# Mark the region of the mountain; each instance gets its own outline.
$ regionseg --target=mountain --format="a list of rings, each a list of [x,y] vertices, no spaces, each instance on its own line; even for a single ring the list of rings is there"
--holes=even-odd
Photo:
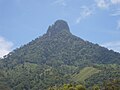
[[[13,90],[45,90],[49,87],[55,85],[62,85],[63,83],[76,82],[78,77],[85,74],[84,81],[87,80],[89,81],[95,76],[99,76],[101,73],[107,76],[106,72],[103,72],[107,67],[109,68],[105,70],[109,72],[111,68],[110,76],[116,77],[117,74],[119,78],[120,74],[119,70],[120,60],[120,54],[111,50],[109,50],[106,48],[102,47],[97,44],[94,44],[90,42],[84,40],[74,35],[70,32],[69,26],[66,21],[62,20],[57,20],[53,25],[49,26],[49,27],[47,31],[44,35],[39,37],[25,45],[19,48],[18,48],[11,52],[2,59],[0,61],[0,83],[2,87],[5,87],[10,88]],[[112,70],[117,72],[115,74],[114,76]],[[84,74],[78,74],[81,70]],[[90,71],[88,70],[92,70],[92,71],[86,74],[85,72]],[[102,79],[106,76],[101,76]],[[94,82],[95,80],[92,79]]]

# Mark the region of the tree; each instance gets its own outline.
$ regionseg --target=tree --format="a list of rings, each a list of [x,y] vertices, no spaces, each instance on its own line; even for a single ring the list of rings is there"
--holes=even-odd
[[[86,88],[82,85],[77,85],[76,88],[76,90],[86,90]]]
[[[100,90],[100,87],[98,85],[94,85],[92,88],[92,90]]]

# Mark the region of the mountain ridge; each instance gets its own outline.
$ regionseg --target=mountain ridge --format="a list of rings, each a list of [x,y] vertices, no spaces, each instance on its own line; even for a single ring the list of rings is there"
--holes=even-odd
[[[100,69],[101,71],[106,69],[103,69],[99,68],[98,67],[98,64],[105,64],[103,65],[110,64],[115,64],[119,66],[120,64],[120,54],[111,50],[109,50],[106,48],[102,47],[97,44],[94,44],[88,41],[84,41],[84,40],[72,34],[66,21],[62,20],[57,20],[53,25],[48,28],[47,32],[43,36],[39,37],[25,45],[11,52],[2,59],[0,61],[0,68],[2,75],[0,76],[0,82],[2,83],[6,83],[8,86],[14,90],[24,90],[22,89],[29,90],[40,90],[38,89],[46,90],[49,86],[60,85],[64,83],[68,83],[72,81],[71,77],[75,74],[79,76],[79,73],[83,68],[88,67],[93,67]],[[28,84],[25,82],[29,82]],[[104,78],[104,75],[103,77],[100,78]],[[102,67],[103,66],[99,66],[100,67]],[[114,69],[117,70],[117,68]],[[99,75],[99,73],[96,74]]]
[[[68,25],[66,21],[62,20],[57,20],[52,26],[48,28],[47,33],[46,33],[41,37],[37,38],[29,43],[18,49],[17,49],[10,53],[6,56],[5,55],[5,60],[6,58],[9,59],[14,54],[20,50],[20,52],[25,52],[17,55],[20,59],[21,55],[26,61],[30,61],[31,60],[27,60],[27,56],[26,55],[27,53],[31,55],[32,58],[36,56],[39,58],[37,59],[43,59],[43,57],[46,61],[48,59],[45,57],[52,57],[52,53],[55,54],[57,55],[55,56],[59,56],[59,53],[61,56],[60,60],[64,60],[63,56],[65,56],[65,54],[61,54],[63,52],[60,50],[64,50],[68,49],[69,53],[65,51],[71,57],[70,52],[71,50],[75,51],[75,52],[71,54],[76,56],[75,57],[81,58],[81,56],[82,52],[84,57],[85,53],[88,53],[89,55],[90,56],[85,57],[90,60],[92,60],[89,62],[97,63],[95,62],[104,63],[108,63],[108,62],[112,63],[117,62],[120,64],[119,60],[120,58],[120,57],[119,53],[107,49],[98,45],[99,44],[94,44],[90,42],[84,40],[76,36],[71,33]],[[115,53],[118,58],[115,62],[114,57],[107,57],[107,53],[103,53],[108,51],[112,56],[114,56]],[[98,58],[98,59],[99,61],[93,59],[95,58],[93,57]],[[24,60],[21,60],[17,62],[24,62]],[[28,47],[25,50],[24,49],[24,47]],[[36,53],[38,54],[34,56],[34,53]],[[104,56],[103,59],[100,57],[103,56]],[[71,59],[70,63],[72,60],[70,57],[69,60]],[[88,52],[87,49],[90,49]],[[93,53],[96,52],[97,49],[97,53]],[[99,54],[99,56],[97,55],[95,54]],[[75,59],[74,57],[73,61]],[[100,61],[99,58],[100,58],[101,58]],[[111,61],[110,60],[110,58],[111,58]],[[39,60],[38,62],[40,63]],[[23,51],[21,51],[22,49]],[[58,57],[57,59],[59,59]],[[33,46],[34,45],[36,46]],[[51,46],[53,47],[50,47]],[[52,50],[49,50],[50,49]],[[36,52],[37,51],[39,52]]]

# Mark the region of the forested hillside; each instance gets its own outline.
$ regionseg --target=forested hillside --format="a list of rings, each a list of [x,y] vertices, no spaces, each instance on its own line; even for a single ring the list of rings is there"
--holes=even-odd
[[[25,45],[18,48],[11,52],[2,59],[0,59],[0,87],[5,89],[1,89],[3,90],[46,90],[51,86],[61,86],[66,83],[75,83],[80,84],[80,83],[84,84],[87,88],[89,88],[96,84],[102,85],[102,81],[104,80],[115,79],[119,79],[120,77],[120,54],[111,50],[109,50],[106,48],[102,47],[97,44],[94,44],[88,41],[86,41],[76,36],[71,33],[68,25],[66,21],[61,20],[57,20],[53,25],[49,26],[48,30],[47,31],[44,35],[39,37]]]

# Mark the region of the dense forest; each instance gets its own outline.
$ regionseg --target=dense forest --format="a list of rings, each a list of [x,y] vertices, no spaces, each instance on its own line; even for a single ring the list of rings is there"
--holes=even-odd
[[[102,84],[102,86],[100,86],[96,84],[94,85],[90,88],[86,88],[84,85],[80,84],[76,85],[78,84],[64,84],[63,86],[55,87],[57,86],[49,87],[48,90],[120,90],[120,80],[118,79],[119,80],[114,79],[112,80],[104,81]]]
[[[4,58],[0,59],[0,90],[84,90],[89,89],[98,90],[102,89],[103,90],[120,90],[120,81],[119,83],[120,75],[120,53],[115,52],[106,48],[102,47],[97,44],[94,44],[88,41],[86,41],[76,36],[71,33],[68,25],[66,21],[61,20],[57,20],[53,25],[48,27],[47,33],[42,36],[39,37],[25,45],[18,48],[8,54],[8,55],[4,56]],[[104,81],[107,83],[103,86]],[[113,89],[112,86],[116,88],[118,89]],[[79,89],[79,88],[83,88],[84,89]],[[53,88],[56,87],[56,89]],[[109,88],[111,89],[106,89]]]

